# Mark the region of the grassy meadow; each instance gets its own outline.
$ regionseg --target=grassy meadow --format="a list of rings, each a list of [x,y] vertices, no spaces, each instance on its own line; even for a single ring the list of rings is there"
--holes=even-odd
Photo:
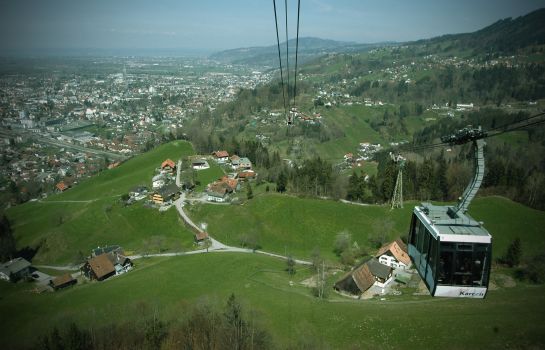
[[[414,296],[410,293],[362,301],[338,298],[332,291],[328,300],[322,301],[315,298],[299,282],[309,274],[300,267],[292,278],[285,271],[285,262],[256,254],[211,253],[168,259],[140,259],[133,271],[105,282],[85,283],[60,292],[36,295],[28,292],[29,285],[0,283],[0,312],[11,317],[1,317],[0,324],[3,343],[8,349],[31,344],[37,337],[55,324],[60,325],[75,321],[85,328],[99,327],[109,323],[126,322],[156,314],[168,321],[183,319],[185,306],[205,302],[222,307],[231,293],[235,293],[246,311],[252,310],[254,315],[272,335],[277,347],[314,348],[327,346],[338,349],[355,348],[389,348],[420,349],[424,348],[471,349],[510,347],[521,348],[545,346],[545,326],[542,306],[545,301],[545,286],[520,285],[516,288],[502,288],[489,292],[485,300],[470,300]]]
[[[331,260],[335,259],[333,248],[336,234],[343,231],[349,232],[355,242],[373,252],[374,248],[369,244],[369,239],[384,234],[387,239],[393,239],[407,234],[412,210],[416,202],[407,202],[403,209],[390,210],[389,206],[363,206],[324,200],[308,199],[276,194],[266,194],[257,196],[243,205],[235,206],[219,206],[200,204],[188,207],[188,214],[197,222],[207,222],[210,235],[227,244],[239,246],[242,235],[254,234],[263,250],[284,254],[288,253],[300,258],[308,258],[315,247],[319,247],[321,254]],[[493,237],[495,256],[503,255],[511,241],[517,237],[521,238],[523,254],[534,255],[545,248],[542,238],[542,229],[545,225],[545,213],[524,206],[501,197],[476,198],[470,207],[470,213],[476,220],[483,221]]]
[[[141,253],[190,249],[193,243],[193,235],[185,228],[174,207],[165,212],[145,207],[140,202],[124,208],[120,202],[120,196],[136,185],[146,185],[150,187],[155,168],[160,166],[161,162],[168,158],[175,160],[192,152],[191,144],[184,142],[174,142],[159,147],[147,153],[132,159],[116,168],[104,171],[99,175],[84,181],[71,189],[38,202],[30,202],[11,208],[7,211],[19,249],[26,247],[39,248],[33,260],[34,264],[70,264],[75,262],[81,251],[86,256],[95,247],[110,244],[119,244],[129,251]]]

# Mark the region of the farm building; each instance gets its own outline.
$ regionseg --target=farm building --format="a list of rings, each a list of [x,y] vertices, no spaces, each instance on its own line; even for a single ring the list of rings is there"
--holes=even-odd
[[[68,186],[62,181],[56,184],[56,190],[59,192],[63,192],[68,189]]]
[[[407,248],[404,242],[397,238],[396,240],[381,247],[375,256],[377,257],[380,263],[393,268],[399,268],[406,269],[411,265],[411,261],[407,251]]]
[[[90,259],[83,265],[82,270],[83,273],[88,279],[102,281],[112,276],[121,274],[131,269],[133,265],[130,259],[118,252],[110,252],[101,254]]]
[[[378,262],[378,259],[372,258],[356,267],[351,271],[343,276],[339,281],[335,283],[334,288],[339,291],[344,291],[354,295],[360,295],[372,286],[375,285],[380,287],[384,287],[388,283],[392,276],[392,269],[389,267]]]
[[[26,277],[30,275],[30,269],[31,265],[28,261],[23,258],[16,258],[4,263],[0,264],[0,279],[8,281],[17,282],[17,281]]]
[[[362,264],[343,276],[339,281],[335,283],[334,288],[339,291],[344,291],[354,295],[360,295],[368,289],[375,283],[375,279],[370,270],[367,264]]]
[[[55,290],[63,289],[64,288],[68,287],[77,283],[77,280],[72,277],[70,273],[65,274],[57,277],[51,280],[50,281],[50,286]]]

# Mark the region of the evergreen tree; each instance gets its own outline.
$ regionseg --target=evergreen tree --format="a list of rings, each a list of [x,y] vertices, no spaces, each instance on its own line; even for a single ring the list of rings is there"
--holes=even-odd
[[[4,261],[8,260],[12,258],[16,252],[16,244],[8,218],[4,214],[0,219],[0,261]]]

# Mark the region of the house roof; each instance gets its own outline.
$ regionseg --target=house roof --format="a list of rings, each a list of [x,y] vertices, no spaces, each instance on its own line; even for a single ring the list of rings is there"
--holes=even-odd
[[[389,278],[390,274],[391,274],[392,268],[383,264],[380,263],[376,258],[372,258],[363,265],[368,265],[368,268],[372,275],[385,280]]]
[[[217,151],[213,152],[213,155],[217,158],[222,158],[229,157],[229,153],[227,151],[223,150],[221,151]]]
[[[65,274],[60,276],[58,276],[51,281],[53,287],[56,288],[60,287],[66,284],[70,283],[75,280],[74,279],[69,272]]]
[[[240,160],[241,165],[243,163],[252,165],[251,164],[251,160],[250,162],[249,158],[245,157],[241,157]]]
[[[20,257],[11,260],[0,265],[0,270],[8,275],[11,273],[15,274],[22,270],[31,266],[30,262],[29,262],[25,259]]]
[[[238,183],[238,181],[237,179],[233,179],[226,176],[223,177],[216,183],[221,184],[227,186],[231,191],[235,191],[237,187]]]
[[[56,186],[57,189],[61,191],[63,191],[67,189],[68,188],[66,184],[65,183],[61,181],[62,182],[59,182]]]
[[[168,166],[169,167],[173,169],[177,165],[175,165],[174,161],[170,160],[172,159],[168,159],[164,161],[163,161],[161,165],[161,168],[164,168]]]
[[[366,264],[362,264],[343,276],[335,285],[342,289],[347,288],[351,289],[353,288],[348,286],[353,285],[362,293],[371,287],[374,283],[375,279],[371,273],[369,268]],[[355,290],[348,291],[355,293]]]
[[[180,191],[177,185],[173,183],[171,183],[161,188],[158,192],[163,198],[166,198],[174,195]]]
[[[212,196],[217,197],[223,198],[227,193],[227,188],[226,188],[220,184],[216,183],[214,183],[209,186],[207,190],[207,193]]]
[[[352,274],[352,278],[358,287],[359,290],[363,292],[368,289],[374,284],[375,280],[369,268],[365,263],[359,267],[353,270],[351,274]]]
[[[255,172],[251,170],[247,170],[247,171],[240,172],[238,175],[239,178],[249,178],[257,176]]]
[[[412,263],[407,252],[407,248],[404,242],[398,238],[394,241],[384,245],[379,250],[376,255],[376,257],[380,257],[382,255],[389,253],[397,260],[408,266]]]
[[[114,264],[109,260],[108,253],[104,253],[89,260],[88,262],[92,270],[98,279],[100,279],[105,276],[115,271]]]
[[[241,159],[238,155],[234,154],[236,155],[233,155],[230,157],[231,161],[239,161]]]
[[[195,234],[195,238],[197,241],[201,241],[208,238],[208,236],[207,232],[203,231],[199,231],[199,232]]]

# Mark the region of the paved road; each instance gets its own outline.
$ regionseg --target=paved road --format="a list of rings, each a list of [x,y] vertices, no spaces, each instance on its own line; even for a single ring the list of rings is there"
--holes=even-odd
[[[229,246],[222,243],[212,237],[209,237],[211,244],[207,250],[199,250],[194,252],[220,251],[229,252],[252,253],[256,253],[287,260],[288,257],[273,253],[271,253],[259,250],[255,250],[244,248]],[[186,214],[183,209],[185,198],[185,193],[182,193],[179,199],[174,202],[175,206],[183,220],[189,225],[199,231],[202,231]],[[312,265],[312,262],[301,260],[295,259],[295,263],[306,265]],[[185,255],[184,253],[179,255]]]

